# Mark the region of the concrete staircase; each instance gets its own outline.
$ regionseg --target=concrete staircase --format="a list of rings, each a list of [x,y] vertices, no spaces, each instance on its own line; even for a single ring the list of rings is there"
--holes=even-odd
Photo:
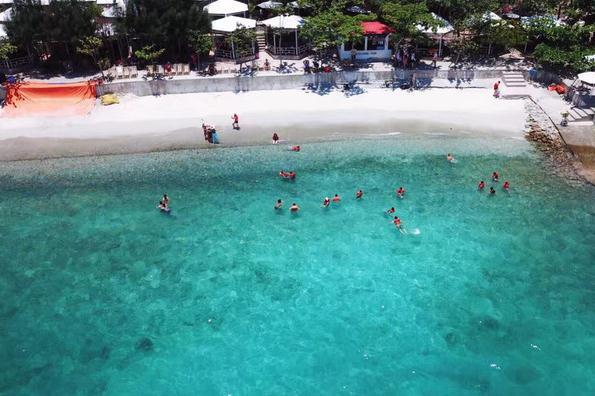
[[[256,31],[256,41],[258,46],[258,50],[264,50],[266,47],[266,28],[263,26],[257,26]]]
[[[522,88],[527,86],[524,76],[522,72],[514,71],[504,71],[503,73],[502,80],[506,87],[517,88]]]
[[[568,121],[571,122],[575,122],[590,121],[594,120],[595,112],[595,107],[585,108],[572,107],[567,111],[569,112]]]

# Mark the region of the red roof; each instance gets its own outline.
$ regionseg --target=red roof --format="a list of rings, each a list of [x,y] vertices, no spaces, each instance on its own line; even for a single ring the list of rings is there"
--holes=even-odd
[[[388,26],[382,23],[377,21],[371,22],[361,22],[362,27],[365,35],[381,35],[395,32],[395,30]]]

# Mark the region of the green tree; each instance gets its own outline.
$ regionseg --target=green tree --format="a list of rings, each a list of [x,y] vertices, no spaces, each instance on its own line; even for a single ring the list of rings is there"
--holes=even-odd
[[[93,36],[88,36],[79,40],[79,43],[76,48],[76,53],[87,56],[92,58],[94,64],[98,67],[101,73],[103,77],[103,70],[100,66],[98,61],[99,59],[99,50],[102,48],[103,44],[102,40],[100,38]]]
[[[7,40],[0,40],[0,60],[8,60],[10,55],[15,52],[17,51],[17,47],[12,44]]]
[[[199,67],[200,69],[200,57],[208,54],[212,50],[213,46],[213,39],[210,34],[199,32],[201,31],[193,31],[195,30],[189,32],[188,42],[193,51],[197,54],[198,58]]]
[[[14,44],[26,50],[30,55],[34,52],[43,52],[53,48],[52,60],[60,61],[66,60],[73,61],[72,51],[83,38],[95,35],[97,28],[95,20],[100,14],[100,9],[95,3],[79,0],[71,0],[51,1],[48,5],[42,6],[39,0],[15,0],[13,6],[12,19],[6,23],[6,29],[9,37]]]
[[[336,9],[331,9],[314,16],[306,18],[306,22],[302,28],[300,33],[310,41],[318,51],[323,52],[332,49],[336,50],[339,45],[345,42],[360,40],[363,36],[363,31],[361,25],[362,21],[373,17],[374,16],[364,17],[355,17],[346,15]]]
[[[155,49],[155,45],[147,45],[138,50],[134,52],[136,57],[144,64],[154,64],[160,56],[162,56],[165,51],[163,48],[159,49]]]
[[[441,23],[432,16],[425,2],[404,4],[394,3],[384,3],[381,7],[381,18],[388,24],[396,30],[393,36],[397,41],[396,43],[397,47],[403,39],[414,39],[418,37],[422,34],[416,26],[419,25],[429,28],[435,28],[440,27]]]
[[[253,54],[254,44],[256,37],[256,33],[253,29],[249,29],[244,27],[240,27],[226,36],[226,40],[229,45],[232,46],[234,54],[236,59],[240,58],[240,68],[243,63],[243,59]]]
[[[127,35],[139,46],[150,45],[165,49],[165,56],[173,58],[186,60],[191,46],[189,42],[192,32],[208,33],[210,29],[210,20],[196,0],[128,0],[125,17],[117,25],[117,31],[122,34]]]

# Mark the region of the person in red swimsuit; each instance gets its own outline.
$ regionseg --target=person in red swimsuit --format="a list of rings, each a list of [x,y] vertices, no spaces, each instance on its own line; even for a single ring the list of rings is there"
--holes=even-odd
[[[324,201],[323,199],[323,207],[327,207],[329,206],[331,201],[330,200],[328,197],[325,197]]]
[[[395,216],[393,222],[395,226],[399,229],[401,229],[401,221],[398,216]]]
[[[478,185],[478,188],[481,192],[485,187],[485,183],[482,179]]]
[[[510,187],[510,183],[507,181],[506,180],[503,184],[502,188],[506,191],[508,191]]]
[[[334,196],[332,201],[336,203],[340,202],[341,199],[339,195],[338,194],[334,194],[336,195]]]
[[[399,188],[396,193],[397,197],[400,198],[404,198],[405,193],[406,191],[403,187],[399,187]]]
[[[361,199],[363,196],[363,192],[362,190],[358,190],[356,193],[356,199]]]
[[[387,214],[391,214],[395,213],[395,209],[396,208],[392,207],[386,211]]]
[[[492,179],[494,182],[498,182],[499,179],[499,175],[497,171],[494,171],[492,175]]]

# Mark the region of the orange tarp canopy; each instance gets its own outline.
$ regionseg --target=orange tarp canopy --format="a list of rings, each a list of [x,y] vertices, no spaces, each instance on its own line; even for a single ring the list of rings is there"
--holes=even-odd
[[[87,82],[69,83],[55,83],[29,82],[10,84],[7,87],[6,101],[3,116],[8,117],[51,116],[60,116],[83,115],[87,114],[94,108],[96,97],[96,81],[85,81]]]

